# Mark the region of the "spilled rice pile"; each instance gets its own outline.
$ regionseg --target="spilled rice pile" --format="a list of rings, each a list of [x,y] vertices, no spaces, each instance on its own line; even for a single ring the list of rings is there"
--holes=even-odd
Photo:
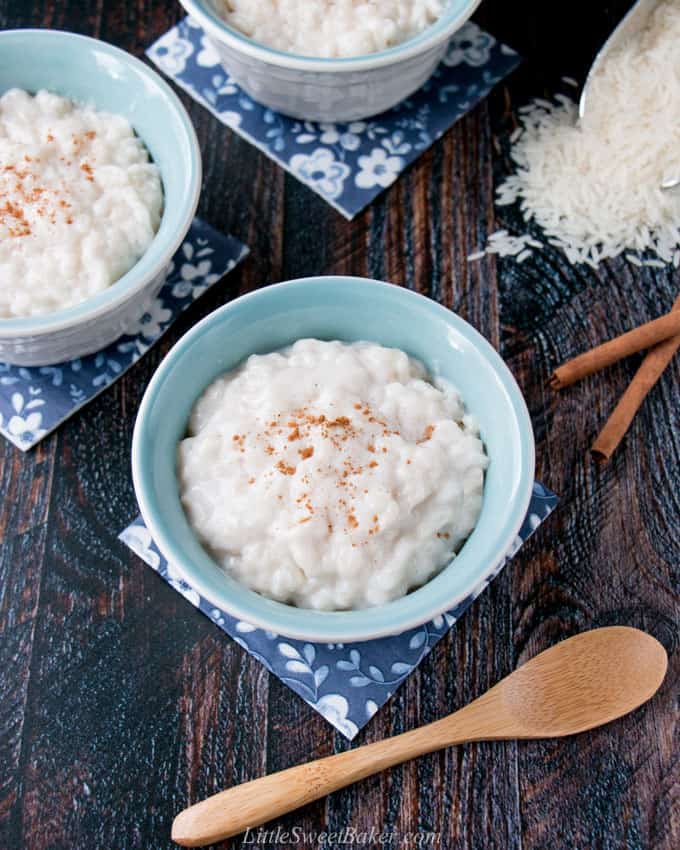
[[[572,264],[584,263],[596,268],[600,261],[623,254],[636,265],[680,267],[680,187],[663,191],[662,182],[680,175],[680,0],[665,0],[656,7],[645,30],[607,56],[590,84],[586,116],[578,123],[578,104],[561,94],[553,101],[537,100],[519,110],[520,125],[511,138],[515,171],[497,189],[497,206],[519,203],[525,222],[539,225],[547,242],[560,248]],[[493,233],[485,250],[470,255],[471,262],[490,252],[524,261],[540,244],[532,236],[511,234],[504,230]]]

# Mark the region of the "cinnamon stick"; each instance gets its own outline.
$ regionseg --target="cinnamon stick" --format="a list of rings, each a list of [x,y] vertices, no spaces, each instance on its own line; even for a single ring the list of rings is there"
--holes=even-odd
[[[680,333],[680,314],[673,309],[670,313],[640,326],[584,353],[567,362],[555,370],[550,380],[551,387],[558,390],[568,386],[610,365],[627,356],[645,349],[649,349],[658,343]]]
[[[648,352],[627,389],[595,441],[591,449],[591,454],[595,460],[601,463],[608,461],[627,431],[637,411],[648,393],[658,380],[680,346],[680,332],[657,344]],[[672,314],[680,317],[680,297],[678,297],[672,308]]]

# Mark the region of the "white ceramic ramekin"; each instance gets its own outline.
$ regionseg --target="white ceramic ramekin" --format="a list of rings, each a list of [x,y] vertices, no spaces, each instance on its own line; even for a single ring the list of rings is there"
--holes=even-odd
[[[73,359],[101,349],[122,335],[129,326],[142,316],[164,281],[168,265],[187,233],[197,206],[201,185],[201,164],[200,151],[193,126],[182,104],[166,83],[144,63],[126,53],[103,42],[70,33],[45,30],[13,30],[0,32],[0,93],[15,86],[33,92],[43,88],[126,117],[144,142],[161,172],[164,195],[164,210],[159,230],[148,249],[133,268],[113,285],[78,305],[52,313],[28,318],[0,319],[0,361],[27,366],[52,364]]]
[[[321,59],[284,53],[257,43],[226,24],[217,14],[213,0],[180,0],[187,12],[199,23],[214,45],[223,64],[235,81],[255,100],[281,113],[304,120],[330,122],[360,120],[387,110],[422,86],[431,75],[442,58],[450,38],[468,20],[481,0],[452,0],[438,21],[415,38],[387,50],[370,55],[343,59]]]

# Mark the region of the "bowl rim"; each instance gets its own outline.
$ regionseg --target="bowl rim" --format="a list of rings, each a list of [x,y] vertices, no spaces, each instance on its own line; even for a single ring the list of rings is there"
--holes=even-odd
[[[152,279],[161,274],[185,238],[198,206],[202,182],[202,160],[196,131],[185,108],[173,90],[150,66],[126,51],[98,39],[63,30],[51,30],[35,28],[21,28],[0,31],[0,43],[18,38],[33,38],[38,40],[63,41],[70,49],[93,48],[113,56],[131,66],[165,101],[178,119],[190,151],[190,159],[187,163],[190,191],[185,197],[185,210],[178,228],[166,237],[165,247],[161,246],[158,260],[140,277],[138,273],[138,265],[144,255],[121,277],[103,291],[67,308],[30,317],[0,318],[0,337],[5,341],[27,337],[37,338],[70,329],[108,314],[136,295]],[[146,251],[151,249],[160,232],[161,226]]]
[[[525,519],[533,489],[535,469],[535,444],[532,425],[526,403],[511,371],[490,343],[471,325],[452,311],[425,296],[400,286],[372,279],[340,275],[301,278],[270,285],[242,295],[209,314],[180,338],[161,361],[142,398],[133,432],[131,458],[134,489],[142,517],[157,547],[178,574],[208,602],[242,621],[289,638],[313,642],[352,643],[401,633],[420,626],[453,609],[465,599],[474,598],[492,577],[510,550]],[[260,615],[260,601],[272,602],[252,591],[253,605],[245,608],[227,597],[217,598],[210,588],[183,563],[182,547],[175,545],[172,534],[166,535],[163,521],[157,522],[153,493],[153,476],[150,464],[144,464],[142,445],[151,437],[147,431],[150,414],[160,389],[175,364],[198,337],[214,324],[219,325],[223,316],[245,301],[266,297],[268,292],[286,287],[303,287],[309,284],[330,281],[380,287],[389,292],[396,290],[408,301],[427,302],[431,311],[445,313],[447,323],[456,327],[476,347],[492,366],[508,395],[517,425],[521,459],[516,501],[509,513],[512,519],[510,530],[496,545],[487,565],[474,576],[474,582],[450,597],[434,601],[416,616],[402,620],[396,625],[370,626],[352,625],[352,618],[373,611],[384,610],[388,605],[348,612],[322,612],[302,608],[304,622],[298,627],[277,621],[276,611]],[[285,609],[295,608],[281,603],[274,603]]]
[[[371,70],[403,61],[426,52],[449,39],[470,18],[482,0],[449,0],[449,8],[444,11],[439,19],[413,38],[382,51],[354,57],[336,58],[313,57],[289,53],[267,46],[250,38],[228,24],[202,0],[180,0],[182,5],[192,18],[198,21],[207,34],[218,41],[226,44],[238,52],[271,65],[289,69],[319,73],[338,73]]]

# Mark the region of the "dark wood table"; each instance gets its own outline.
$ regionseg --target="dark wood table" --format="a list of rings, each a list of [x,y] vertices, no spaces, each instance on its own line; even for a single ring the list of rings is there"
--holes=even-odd
[[[310,833],[347,827],[397,834],[390,847],[406,847],[405,834],[435,832],[445,850],[456,848],[676,848],[680,846],[677,727],[680,446],[677,358],[652,393],[612,463],[600,469],[589,460],[586,449],[640,361],[635,357],[581,383],[558,397],[546,389],[547,375],[562,360],[669,308],[680,284],[678,271],[639,269],[619,259],[596,272],[572,268],[556,253],[534,258],[519,266],[510,261],[465,262],[500,221],[493,207],[493,184],[507,167],[507,136],[514,125],[513,110],[527,98],[555,90],[562,73],[581,78],[595,50],[630,2],[550,4],[532,0],[487,0],[477,18],[528,57],[525,65],[441,140],[363,214],[351,223],[182,94],[198,131],[206,167],[200,215],[251,245],[252,253],[245,265],[202,299],[128,374],[27,455],[0,440],[0,847],[4,850],[153,850],[170,847],[170,821],[183,806],[230,785],[350,746],[323,719],[148,569],[115,538],[137,511],[130,477],[130,441],[135,414],[147,383],[164,353],[197,319],[240,293],[277,281],[317,273],[348,273],[390,280],[435,297],[477,326],[504,355],[526,395],[537,437],[537,476],[563,497],[557,512],[356,739],[358,745],[415,727],[463,705],[531,655],[562,638],[599,625],[627,624],[646,629],[662,641],[672,656],[668,678],[653,702],[604,729],[563,741],[474,745],[434,754],[357,785],[281,820],[280,825]],[[79,31],[111,42],[137,54],[183,15],[177,3],[143,0],[115,2],[0,0],[0,28],[38,26]],[[259,846],[293,846],[275,838]],[[244,847],[242,837],[222,847]]]

